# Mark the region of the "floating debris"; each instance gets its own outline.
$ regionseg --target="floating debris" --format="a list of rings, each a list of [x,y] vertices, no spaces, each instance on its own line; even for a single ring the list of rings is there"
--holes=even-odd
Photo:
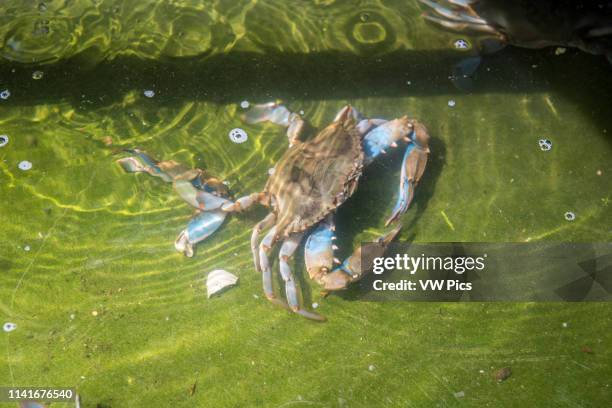
[[[238,281],[238,277],[224,270],[218,269],[219,270],[214,270],[208,274],[206,281],[207,291],[207,297],[209,298],[214,295],[230,287],[235,285]]]
[[[540,139],[538,142],[539,146],[542,151],[550,151],[552,148],[552,143],[550,140],[546,139]]]
[[[25,171],[30,170],[32,167],[32,163],[26,160],[22,161],[18,164],[19,169]]]
[[[499,382],[505,381],[507,379],[512,375],[512,372],[510,367],[503,367],[495,372],[494,374],[494,378]]]
[[[32,78],[35,80],[39,80],[43,78],[45,72],[38,70],[32,73]]]
[[[246,142],[248,138],[247,132],[240,128],[233,128],[229,133],[229,137],[232,142],[239,144]]]
[[[153,90],[145,90],[143,93],[145,97],[149,98],[153,98],[155,95],[155,91]]]
[[[6,100],[11,96],[11,92],[7,89],[6,89],[0,92],[0,99],[5,100]]]
[[[564,214],[564,216],[565,220],[569,221],[573,221],[577,218],[576,217],[575,213],[569,211]],[[566,324],[565,322],[564,324]]]
[[[371,372],[375,371],[376,367],[373,365],[369,365],[368,370]]]
[[[450,107],[454,107],[456,105],[456,101],[452,99],[448,101],[448,106]]]
[[[14,323],[10,322],[6,322],[5,324],[4,322],[3,328],[4,332],[10,332],[14,331],[17,327],[18,326]]]
[[[26,252],[31,250],[31,247],[29,245],[25,245],[23,249],[26,251]]]
[[[250,104],[247,100],[243,100],[240,104],[240,107],[244,109],[247,109],[250,105]]]
[[[3,147],[7,145],[9,141],[9,137],[8,136],[3,134],[4,135],[0,135],[0,147]]]
[[[471,48],[470,44],[467,40],[463,39],[457,39],[453,44],[455,48],[455,49],[466,50]]]
[[[315,309],[319,307],[319,304],[316,302],[312,303],[313,310],[314,309]]]
[[[566,48],[562,47],[557,47],[555,51],[555,55],[558,56],[564,54],[567,50]]]
[[[583,346],[581,349],[582,352],[585,353],[589,354],[593,354],[593,350],[589,347],[587,346]]]
[[[452,395],[457,398],[461,398],[465,397],[465,392],[463,391],[458,391],[460,392],[456,392]]]
[[[275,168],[273,167],[271,168],[269,168],[267,172],[270,176],[274,174],[275,170]]]

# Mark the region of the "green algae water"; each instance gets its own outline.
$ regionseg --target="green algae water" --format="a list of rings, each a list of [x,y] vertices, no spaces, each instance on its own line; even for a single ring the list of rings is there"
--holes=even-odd
[[[188,259],[175,250],[173,243],[194,212],[168,185],[145,174],[125,174],[116,162],[123,149],[139,147],[162,159],[205,169],[226,182],[235,198],[262,189],[274,164],[288,148],[284,129],[270,124],[243,124],[241,102],[262,103],[279,99],[317,128],[325,127],[348,102],[370,117],[395,118],[406,114],[426,124],[432,137],[430,159],[410,209],[402,218],[402,242],[608,242],[612,240],[612,117],[610,68],[605,59],[575,51],[507,49],[485,57],[467,86],[456,84],[455,66],[478,53],[478,38],[447,32],[425,22],[419,2],[404,0],[220,0],[216,1],[6,0],[0,4],[0,92],[0,133],[6,142],[0,149],[0,319],[17,327],[0,333],[0,386],[74,387],[80,394],[82,407],[302,407],[605,406],[612,397],[612,312],[608,303],[456,303],[363,302],[342,294],[323,297],[304,269],[302,251],[297,252],[294,266],[308,309],[314,302],[329,321],[319,325],[270,304],[263,295],[260,276],[253,268],[249,241],[252,227],[267,214],[261,207],[233,216]],[[402,153],[392,152],[366,169],[357,192],[336,214],[339,257],[346,258],[359,243],[379,237],[396,198]],[[206,299],[205,276],[214,269],[225,269],[240,277],[239,285],[217,297]],[[246,130],[249,139],[237,145],[227,136],[234,127]],[[513,376],[500,383],[493,377],[497,369],[509,366]],[[551,150],[540,149],[541,139],[550,141]],[[453,46],[458,39],[468,42],[465,49]]]

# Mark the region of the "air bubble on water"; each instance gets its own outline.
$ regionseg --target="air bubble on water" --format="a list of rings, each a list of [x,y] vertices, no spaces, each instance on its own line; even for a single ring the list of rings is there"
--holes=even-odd
[[[365,23],[366,22],[370,19],[370,17],[369,13],[365,12],[364,12],[360,14],[360,20]]]
[[[0,147],[3,147],[7,145],[9,141],[9,137],[8,136],[3,134],[4,135],[0,135]]]
[[[250,104],[247,100],[243,100],[240,104],[240,107],[244,109],[247,109],[250,105]]]
[[[3,326],[3,330],[6,332],[10,332],[14,331],[17,327],[18,326],[14,323],[10,322],[5,322]]]
[[[144,96],[148,98],[153,98],[155,95],[155,91],[153,90],[148,89],[143,92]]]
[[[25,171],[30,170],[32,167],[32,163],[26,160],[22,161],[18,164],[19,169]]]
[[[550,151],[552,148],[552,143],[550,140],[546,139],[540,139],[538,142],[539,146],[542,151]]]
[[[568,323],[567,322],[563,322],[562,325],[563,328],[567,328],[568,327]]]
[[[275,168],[273,167],[271,168],[269,168],[267,173],[269,174],[267,175],[271,175],[270,176],[274,174],[275,170]]]
[[[564,214],[564,218],[568,221],[574,221],[576,217],[575,213],[569,211]]]
[[[448,106],[450,107],[454,107],[456,105],[456,101],[452,99],[448,101]]]
[[[316,302],[312,303],[313,310],[314,309],[315,309],[319,307],[319,304]]]
[[[375,371],[376,367],[373,365],[369,365],[368,370],[371,372]]]
[[[31,250],[31,247],[29,245],[25,245],[24,248],[25,251],[27,252]]]
[[[6,100],[11,96],[11,92],[7,89],[6,89],[0,92],[0,99],[5,100]]]
[[[243,129],[237,128],[231,129],[228,135],[231,141],[235,143],[239,144],[243,143],[247,141],[248,137],[247,133]]]
[[[453,44],[455,48],[456,49],[465,50],[470,48],[470,45],[468,41],[463,39],[457,39]]]
[[[300,110],[299,113],[299,114],[303,116],[305,114],[304,110]]]
[[[38,70],[32,73],[32,78],[35,80],[39,80],[43,78],[45,72]]]

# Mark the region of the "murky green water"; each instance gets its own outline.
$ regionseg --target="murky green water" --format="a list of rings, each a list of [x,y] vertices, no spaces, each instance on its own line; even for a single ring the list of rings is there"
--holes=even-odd
[[[553,51],[506,50],[485,58],[469,91],[458,89],[449,78],[456,63],[477,51],[455,51],[453,41],[467,36],[444,32],[424,22],[414,1],[68,1],[8,1],[0,4],[0,90],[10,89],[10,98],[0,101],[0,133],[10,137],[0,154],[0,317],[17,325],[17,329],[0,337],[0,385],[75,386],[87,407],[191,406],[345,406],[600,406],[611,397],[611,311],[609,304],[449,304],[365,303],[341,295],[321,299],[304,274],[301,254],[295,263],[308,304],[316,301],[330,322],[318,325],[274,307],[262,297],[260,276],[253,271],[249,245],[250,229],[266,212],[261,208],[233,217],[189,259],[176,252],[172,243],[193,213],[166,184],[146,175],[126,175],[115,162],[121,149],[138,146],[160,157],[207,169],[228,182],[236,197],[259,190],[287,145],[284,131],[272,125],[246,125],[240,121],[240,101],[259,102],[280,99],[318,128],[328,123],[343,104],[350,103],[371,117],[392,118],[407,114],[427,124],[433,137],[431,158],[411,209],[403,218],[402,240],[424,242],[469,241],[519,242],[531,240],[603,242],[611,240],[612,109],[610,68],[603,59],[572,51],[556,57]],[[357,192],[337,214],[340,256],[348,255],[355,244],[378,236],[394,202],[401,158],[399,151],[369,167]],[[218,298],[207,300],[202,279],[216,267],[238,274],[241,284]],[[245,144],[232,144],[227,133],[234,127],[243,127],[250,137]],[[514,376],[497,385],[490,373],[509,364]],[[550,152],[540,151],[538,140],[544,138],[554,143]],[[24,159],[33,163],[28,171],[18,169]],[[564,219],[567,210],[577,214],[573,223]],[[154,98],[145,97],[144,90],[155,90]]]

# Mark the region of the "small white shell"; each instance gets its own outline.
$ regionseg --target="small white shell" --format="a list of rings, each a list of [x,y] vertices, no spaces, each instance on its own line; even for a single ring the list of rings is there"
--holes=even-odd
[[[224,270],[218,269],[219,270],[214,270],[209,273],[206,280],[207,292],[207,297],[209,298],[215,294],[227,288],[235,285],[238,281],[238,277]]]

